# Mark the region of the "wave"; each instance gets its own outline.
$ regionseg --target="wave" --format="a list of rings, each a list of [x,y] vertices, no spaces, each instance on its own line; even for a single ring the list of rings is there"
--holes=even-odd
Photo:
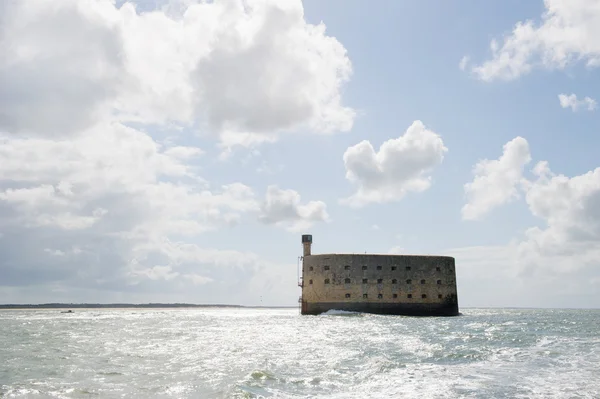
[[[334,309],[329,310],[319,315],[324,315],[331,316],[329,315],[348,316],[352,316],[363,315],[363,313],[362,312],[350,311]]]

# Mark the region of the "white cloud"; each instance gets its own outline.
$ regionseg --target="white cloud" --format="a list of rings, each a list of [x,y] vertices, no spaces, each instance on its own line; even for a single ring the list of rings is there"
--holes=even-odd
[[[441,163],[447,150],[441,137],[433,131],[427,129],[422,122],[417,120],[411,124],[404,134],[397,138],[388,140],[381,145],[379,151],[375,151],[371,143],[366,140],[348,148],[343,155],[347,179],[358,186],[357,192],[348,198],[341,200],[342,203],[354,207],[361,207],[370,203],[378,203],[398,201],[410,192],[421,192],[427,190],[431,184],[431,172],[433,168]]]
[[[34,2],[18,1],[4,2],[0,22],[0,130],[16,133],[35,133],[60,136],[75,132],[88,126],[110,111],[107,106],[121,88],[125,66],[122,54],[123,39],[113,6],[109,1],[86,1],[66,0],[58,2],[43,0]]]
[[[185,274],[184,277],[188,279],[194,283],[194,285],[202,285],[210,283],[214,281],[212,278],[206,277],[196,274]]]
[[[463,207],[461,211],[463,219],[472,220],[480,218],[494,208],[511,201],[519,197],[518,186],[522,182],[524,166],[531,161],[529,146],[526,140],[520,136],[503,145],[503,153],[498,160],[481,160],[473,167],[474,180],[464,186],[467,202]]]
[[[6,135],[0,136],[0,227],[3,233],[0,239],[2,285],[25,287],[34,285],[87,288],[90,292],[104,290],[107,298],[118,293],[128,293],[128,298],[137,298],[145,292],[160,292],[159,298],[194,298],[201,301],[219,300],[224,303],[259,303],[258,292],[273,305],[277,298],[293,304],[293,291],[282,291],[277,282],[292,278],[294,274],[279,269],[280,265],[262,260],[256,254],[197,247],[195,243],[203,233],[227,228],[246,221],[253,222],[259,216],[267,223],[290,230],[300,229],[329,219],[324,202],[314,201],[302,204],[298,192],[270,187],[263,205],[251,188],[241,183],[233,183],[210,189],[207,182],[195,173],[196,167],[188,162],[201,151],[193,147],[174,146],[163,147],[145,133],[114,122],[96,125],[68,140],[33,138]],[[207,288],[200,292],[192,290],[197,284]],[[236,290],[236,296],[227,297],[225,293]],[[259,291],[267,286],[271,292]],[[225,272],[224,267],[234,268]]]
[[[560,104],[562,108],[571,108],[574,113],[581,108],[587,109],[589,111],[596,109],[597,105],[596,100],[586,96],[583,100],[578,100],[576,94],[565,95],[567,94],[559,94],[558,96]]]
[[[164,280],[168,281],[173,279],[179,276],[179,272],[173,272],[172,267],[168,266],[156,266],[141,270],[135,270],[129,273],[133,277],[142,276],[151,280]]]
[[[160,287],[165,294],[185,291],[186,283],[218,286],[224,276],[219,273],[219,264],[237,261],[224,251],[195,248],[195,258],[186,261],[177,251],[160,250],[169,247],[170,237],[186,240],[195,240],[198,234],[240,223],[246,214],[254,220],[259,211],[259,202],[251,189],[243,184],[235,183],[208,190],[205,183],[186,162],[187,155],[198,152],[162,147],[146,134],[117,123],[108,123],[93,127],[69,140],[26,138],[6,135],[0,138],[0,227],[4,234],[0,239],[2,285],[22,287],[38,284],[105,290],[107,297],[112,292],[130,292],[133,296],[147,290],[155,290],[152,281],[167,281],[170,285]],[[297,206],[299,213],[297,223],[303,218],[315,222],[322,214],[318,201]],[[240,264],[247,279],[253,279],[255,273],[264,273],[259,266],[265,263],[254,254],[244,254],[250,262]],[[197,270],[198,253],[202,253],[205,266]],[[255,296],[249,291],[243,290],[247,298],[238,297],[241,302]]]
[[[466,68],[470,60],[470,57],[468,56],[463,56],[460,61],[459,64],[459,69],[462,71],[464,71]]]
[[[350,79],[352,68],[343,45],[325,32],[325,24],[313,25],[305,21],[301,1],[280,2],[275,0],[184,2],[158,10],[139,13],[131,2],[117,8],[113,0],[42,0],[34,2],[1,2],[0,7],[0,253],[1,293],[17,290],[40,297],[31,287],[52,287],[52,295],[63,292],[105,292],[139,298],[161,291],[161,298],[213,298],[223,302],[258,303],[259,292],[266,304],[296,296],[287,288],[294,269],[260,259],[256,254],[197,247],[201,234],[258,220],[292,231],[329,219],[324,202],[312,201],[302,204],[298,193],[292,190],[268,189],[264,203],[251,188],[239,181],[213,188],[198,172],[205,151],[188,143],[192,128],[208,137],[217,136],[226,157],[235,147],[276,141],[279,134],[302,127],[319,134],[350,130],[355,112],[342,104],[340,88]],[[144,131],[169,133],[168,145],[162,145]]]
[[[175,146],[167,149],[164,153],[168,156],[179,159],[188,159],[202,155],[205,152],[201,149],[196,147],[180,146]]]
[[[185,4],[179,13],[157,11],[138,13],[130,2],[117,9],[111,0],[42,0],[34,2],[9,2],[4,5],[0,28],[0,131],[61,135],[74,134],[110,116],[122,122],[131,121],[147,124],[168,124],[201,125],[220,137],[224,147],[239,145],[249,146],[276,140],[278,133],[304,126],[310,131],[327,133],[350,130],[355,112],[342,104],[340,89],[350,77],[352,69],[343,44],[326,34],[324,24],[312,25],[305,21],[300,0],[281,2],[273,0],[225,1]]]
[[[545,10],[541,18],[541,23],[537,24],[530,20],[517,23],[511,33],[504,38],[500,45],[495,38],[491,43],[492,59],[472,68],[472,70],[480,79],[488,81],[495,79],[514,79],[529,72],[534,68],[543,67],[550,69],[563,69],[569,65],[582,61],[589,67],[597,67],[600,63],[600,43],[597,39],[600,34],[600,7],[596,0],[544,0]]]
[[[211,47],[206,57],[201,58],[193,72],[195,86],[203,101],[202,105],[212,126],[222,131],[265,133],[291,128],[306,122],[311,129],[325,132],[350,129],[355,112],[340,105],[340,85],[350,77],[351,67],[344,48],[336,39],[325,36],[325,25],[308,25],[304,19],[301,1],[278,2],[274,1],[232,2],[218,10],[221,23],[213,31]]]
[[[262,204],[259,219],[262,223],[281,226],[292,232],[299,232],[307,229],[312,226],[315,222],[329,222],[330,218],[326,210],[326,204],[321,201],[311,201],[303,205],[301,203],[301,197],[296,191],[288,189],[288,190],[281,189],[275,185],[271,185],[267,189],[265,200]]]
[[[161,268],[171,274],[175,269],[181,278],[176,288],[186,289],[187,297],[201,297],[205,303],[238,303],[272,305],[284,303],[294,303],[297,298],[297,292],[288,288],[297,284],[294,272],[296,265],[274,263],[263,260],[256,254],[247,252],[201,248],[195,244],[163,239],[148,241],[135,247],[133,254],[137,261],[130,264],[128,270],[129,275],[142,277],[133,284],[138,285],[147,284],[147,279],[143,274],[152,273],[153,267],[144,266],[148,259],[154,260]],[[202,285],[201,295],[198,294],[197,285]]]
[[[521,237],[516,237],[506,245],[452,249],[448,253],[457,259],[458,280],[463,290],[461,296],[468,303],[484,306],[499,304],[506,306],[581,307],[600,307],[600,298],[598,288],[600,260],[600,168],[572,177],[554,174],[546,161],[537,162],[533,170],[534,179],[520,186],[526,193],[525,200],[532,215],[540,219],[541,225],[528,228]],[[499,281],[503,281],[503,290],[496,290]]]
[[[547,224],[545,228],[534,227],[527,230],[527,244],[523,249],[540,257],[552,257],[561,261],[554,266],[557,271],[575,271],[591,262],[598,265],[598,256],[600,252],[600,167],[581,175],[569,178],[563,175],[556,175],[551,172],[546,162],[539,162],[534,170],[537,177],[531,184],[527,191],[526,200],[533,215],[543,220]]]

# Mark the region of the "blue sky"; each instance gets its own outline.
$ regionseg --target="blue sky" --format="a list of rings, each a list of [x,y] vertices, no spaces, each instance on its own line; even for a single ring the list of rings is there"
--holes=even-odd
[[[192,1],[130,3],[70,0],[57,5],[51,2],[11,4],[0,24],[6,44],[0,51],[0,104],[8,110],[0,114],[2,140],[0,176],[0,246],[9,251],[0,267],[11,278],[0,284],[0,302],[91,301],[154,301],[294,305],[300,290],[295,285],[297,256],[301,253],[300,234],[312,233],[315,252],[425,253],[456,255],[460,306],[600,307],[600,274],[595,255],[600,252],[599,179],[590,172],[599,166],[597,110],[580,101],[597,99],[599,87],[594,21],[600,22],[596,1],[460,2],[334,1],[247,2],[217,1],[199,5]],[[356,162],[367,162],[358,145],[366,139],[376,151],[389,139],[388,168],[370,181],[366,163],[345,164],[344,153]],[[356,193],[361,183],[376,197],[391,192],[395,198],[350,206],[340,201]],[[480,212],[476,220],[467,220],[460,210],[470,202]],[[559,94],[576,94],[574,108],[560,105]],[[417,120],[425,126],[408,142],[406,131]],[[426,189],[411,190],[419,176],[430,182]],[[368,176],[353,183],[345,177],[348,171]],[[531,28],[524,34],[513,30],[520,21]],[[411,148],[418,142],[431,144],[420,152]],[[531,171],[543,160],[552,172],[540,165],[538,176]],[[495,54],[489,46],[494,39],[499,44]],[[489,161],[474,174],[476,164]],[[321,22],[327,30],[314,33]],[[334,128],[325,133],[323,122]]]

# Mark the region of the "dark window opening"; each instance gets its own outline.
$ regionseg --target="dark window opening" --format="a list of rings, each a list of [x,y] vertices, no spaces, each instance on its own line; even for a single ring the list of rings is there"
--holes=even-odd
[[[393,294],[393,298],[398,298],[398,294]]]
[[[442,280],[437,280],[437,285],[441,285],[442,284]]]
[[[378,284],[382,284],[383,283],[383,279],[378,279],[377,282]]]
[[[427,281],[423,279],[419,282],[422,284],[425,284],[426,282]]]
[[[412,298],[412,294],[407,294],[407,298]]]
[[[363,267],[362,265],[362,270],[367,270],[367,266],[365,264]]]
[[[367,294],[363,294],[363,298],[366,299],[368,298],[368,295]]]
[[[378,270],[382,270],[382,266],[377,266],[376,270],[377,269]]]
[[[368,283],[368,279],[363,279],[362,282],[363,284],[367,284]]]
[[[313,284],[313,280],[311,278],[309,281],[310,286],[311,285]]]
[[[406,270],[409,271],[411,270],[411,266],[406,266]]]
[[[329,270],[330,268],[330,267],[326,265],[325,267],[324,265],[324,270]]]
[[[350,298],[351,295],[348,293],[346,293],[345,296],[345,298]]]
[[[392,266],[391,269],[393,271],[394,271],[398,268],[396,266]]]
[[[383,297],[383,295],[382,294],[378,294],[378,299],[382,299]]]
[[[309,271],[313,271],[314,269],[311,265],[309,268]]]
[[[442,294],[438,294],[438,298],[441,299],[442,298]]]
[[[397,279],[392,279],[392,284],[397,284]]]
[[[351,283],[351,279],[350,278],[346,278],[345,281],[346,284],[350,284]]]
[[[436,267],[436,271],[439,271],[437,272],[441,271],[441,268],[440,267]]]
[[[350,266],[348,265],[346,265],[345,268],[345,270],[350,270]]]
[[[427,298],[427,295],[426,294],[422,294],[421,297],[423,298]]]
[[[411,284],[412,282],[412,280],[411,279],[407,279],[406,282],[406,284]]]
[[[330,282],[330,280],[329,279],[325,279],[324,282],[324,284],[329,284]]]

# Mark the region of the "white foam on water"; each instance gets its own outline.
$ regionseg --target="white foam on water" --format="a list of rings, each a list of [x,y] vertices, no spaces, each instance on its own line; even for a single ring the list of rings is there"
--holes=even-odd
[[[334,315],[353,315],[362,314],[364,313],[354,311],[350,311],[334,309],[331,309],[327,311],[320,314],[321,315],[327,315],[325,316]]]
[[[191,309],[133,311],[95,309],[70,315],[45,312],[0,313],[0,397],[30,398],[127,397],[162,398],[377,398],[391,397],[412,398],[546,398],[599,398],[600,383],[597,376],[600,361],[600,343],[596,329],[600,322],[600,311],[554,311],[470,309],[467,317],[429,318],[385,316],[335,310],[324,316],[359,315],[363,317],[312,317],[299,315],[298,309]]]

